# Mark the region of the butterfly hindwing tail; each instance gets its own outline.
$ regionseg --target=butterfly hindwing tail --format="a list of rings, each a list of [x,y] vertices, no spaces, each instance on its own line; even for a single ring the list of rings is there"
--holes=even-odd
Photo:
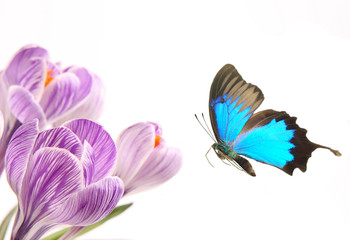
[[[338,151],[332,149],[312,142],[306,136],[307,130],[303,128],[300,128],[296,122],[296,117],[292,117],[284,111],[280,112],[271,109],[259,112],[253,115],[247,122],[234,145],[234,149],[240,154],[250,157],[258,161],[272,165],[279,168],[288,174],[292,175],[295,168],[298,168],[305,173],[308,159],[310,158],[313,151],[318,148],[324,148],[328,149],[337,155]]]

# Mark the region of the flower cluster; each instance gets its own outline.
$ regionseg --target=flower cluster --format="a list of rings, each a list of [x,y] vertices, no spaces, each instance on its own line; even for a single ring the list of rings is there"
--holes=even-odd
[[[150,189],[172,178],[181,169],[182,157],[178,149],[167,146],[162,136],[162,130],[158,124],[150,122],[137,123],[121,132],[116,142],[102,126],[93,121],[98,118],[103,101],[104,86],[96,75],[81,67],[69,67],[61,70],[60,65],[50,62],[47,51],[39,46],[30,45],[23,48],[15,55],[6,69],[0,73],[0,139],[0,175],[4,167],[8,182],[18,200],[16,214],[10,239],[39,239],[51,229],[64,224],[74,226],[60,239],[71,239],[86,226],[93,224],[107,217],[116,207],[120,199],[124,196]]]
[[[60,64],[56,64],[50,61],[49,55],[46,49],[35,45],[28,45],[18,51],[5,69],[0,72],[0,110],[3,116],[4,122],[3,136],[0,143],[0,175],[4,167],[4,157],[7,145],[12,135],[15,131],[22,123],[35,119],[39,119],[39,128],[43,129],[48,126],[58,126],[68,120],[78,118],[84,118],[92,120],[97,120],[101,112],[103,102],[104,88],[98,76],[90,72],[85,68],[81,67],[71,66],[67,68],[61,68]]]

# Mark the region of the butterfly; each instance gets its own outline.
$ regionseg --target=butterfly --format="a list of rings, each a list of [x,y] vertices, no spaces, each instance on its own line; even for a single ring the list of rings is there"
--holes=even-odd
[[[232,64],[226,64],[216,75],[211,86],[209,98],[209,114],[212,127],[216,141],[211,147],[220,159],[229,163],[244,171],[252,176],[256,176],[254,169],[248,160],[242,156],[244,156],[266,164],[274,166],[280,169],[291,176],[295,168],[299,168],[302,172],[306,172],[306,164],[313,151],[318,148],[324,148],[330,150],[335,156],[342,156],[339,151],[309,141],[306,136],[307,130],[298,126],[296,122],[296,117],[292,117],[284,111],[277,111],[270,109],[254,113],[264,100],[264,96],[261,90],[256,86],[245,81]]]

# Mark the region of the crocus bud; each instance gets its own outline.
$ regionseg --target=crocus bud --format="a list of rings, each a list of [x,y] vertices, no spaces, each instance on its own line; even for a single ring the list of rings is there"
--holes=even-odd
[[[167,146],[164,139],[162,137],[162,132],[161,128],[158,124],[150,122],[138,123],[124,130],[119,136],[116,142],[117,150],[117,162],[114,174],[123,180],[125,187],[125,195],[128,194],[143,191],[161,184],[171,178],[180,170],[182,163],[182,156],[180,151],[176,148]]]

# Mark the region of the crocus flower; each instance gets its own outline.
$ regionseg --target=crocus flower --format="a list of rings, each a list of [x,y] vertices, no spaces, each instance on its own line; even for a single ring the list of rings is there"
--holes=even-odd
[[[42,129],[48,125],[57,126],[61,125],[65,121],[77,118],[84,118],[96,120],[101,111],[101,107],[103,103],[104,89],[99,77],[82,67],[70,67],[62,69],[59,64],[55,64],[50,61],[48,52],[44,48],[34,45],[28,45],[18,51],[8,65],[0,74],[0,109],[4,116],[4,136],[0,144],[0,175],[4,166],[3,159],[7,145],[14,131],[23,123],[31,120],[35,118],[39,120],[39,128]]]
[[[114,208],[123,194],[123,183],[118,177],[110,176],[112,169],[116,162],[116,147],[109,134],[99,125],[91,121],[80,119],[71,121],[60,127],[39,132],[38,123],[36,119],[21,125],[13,135],[6,153],[6,171],[8,181],[18,200],[18,209],[12,232],[11,239],[39,239],[46,231],[59,224],[77,225],[82,226],[90,225],[106,217]]]
[[[124,195],[140,192],[156,186],[170,179],[180,170],[182,163],[182,156],[179,150],[175,148],[166,146],[164,139],[162,137],[162,131],[160,126],[155,123],[149,122],[144,123],[137,123],[124,130],[119,136],[116,142],[117,150],[117,164],[113,175],[119,176],[123,180],[125,189]]]

